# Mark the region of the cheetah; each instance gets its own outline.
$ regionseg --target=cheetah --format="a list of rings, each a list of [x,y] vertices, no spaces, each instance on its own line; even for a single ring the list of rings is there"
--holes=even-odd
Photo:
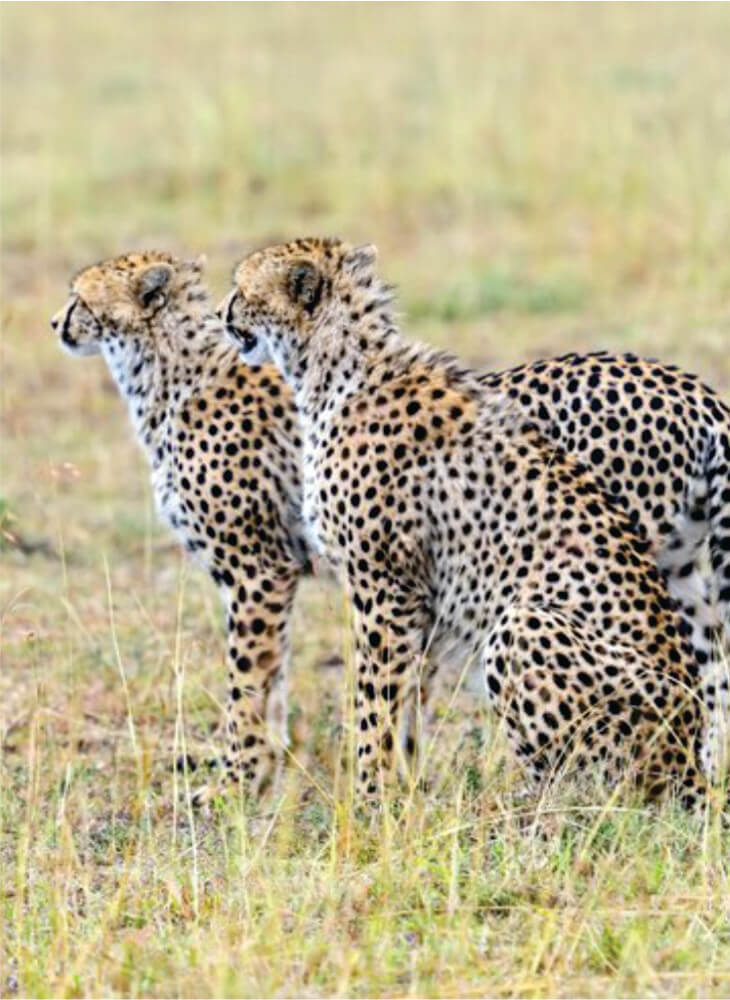
[[[303,434],[303,516],[310,544],[336,567],[346,586],[353,610],[357,677],[358,789],[364,799],[373,798],[394,769],[413,692],[430,681],[421,664],[479,658],[490,700],[505,722],[510,743],[532,778],[539,782],[566,768],[598,767],[611,779],[627,772],[653,794],[675,786],[689,805],[706,790],[699,760],[706,721],[698,684],[698,662],[656,562],[658,542],[694,574],[694,549],[678,543],[671,501],[680,491],[674,484],[662,507],[663,488],[653,481],[654,506],[643,505],[644,492],[615,491],[622,470],[611,461],[640,441],[645,425],[629,439],[622,436],[644,393],[694,408],[720,423],[725,411],[708,391],[670,370],[643,368],[642,387],[633,394],[627,384],[634,359],[568,358],[493,376],[470,371],[451,355],[404,341],[393,318],[393,292],[376,275],[374,247],[351,248],[337,240],[310,239],[274,246],[247,256],[235,270],[235,286],[223,307],[228,333],[245,355],[253,343],[274,361],[294,393]],[[727,438],[720,435],[707,493],[686,487],[693,524],[713,485],[728,459]],[[674,477],[697,470],[672,463],[691,433],[673,423],[658,454],[668,454]],[[601,428],[601,392],[619,394],[606,415],[606,458],[582,452]],[[589,464],[614,470],[600,484]],[[709,433],[697,434],[706,460]],[[720,530],[716,508],[707,517]]]
[[[308,557],[298,528],[300,498],[298,421],[291,394],[273,366],[254,368],[242,362],[236,350],[227,343],[203,282],[201,261],[188,262],[158,251],[123,255],[85,268],[72,282],[70,299],[51,321],[64,349],[77,356],[101,354],[127,403],[137,438],[149,460],[154,497],[160,515],[217,586],[227,617],[227,752],[223,758],[225,779],[256,797],[276,781],[287,742],[286,686],[290,651],[289,620],[296,587]],[[201,801],[216,789],[203,790]]]

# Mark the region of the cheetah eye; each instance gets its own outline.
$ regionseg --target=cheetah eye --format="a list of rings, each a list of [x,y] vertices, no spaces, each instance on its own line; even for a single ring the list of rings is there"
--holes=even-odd
[[[253,350],[257,346],[258,339],[255,335],[247,331],[243,331],[238,334],[241,340],[243,351],[247,353]]]

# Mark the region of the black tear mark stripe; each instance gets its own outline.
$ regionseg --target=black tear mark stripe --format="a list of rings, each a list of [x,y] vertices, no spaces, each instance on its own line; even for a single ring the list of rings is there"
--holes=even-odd
[[[62,340],[66,341],[70,341],[70,334],[69,334],[71,318],[79,302],[79,298],[75,298],[73,301],[66,314],[63,325],[61,335]]]
[[[234,292],[230,297],[225,317],[225,322],[228,327],[234,328],[233,317],[233,311],[234,305],[238,297],[238,292]]]
[[[241,330],[234,322],[233,310],[236,302],[240,298],[240,293],[236,291],[230,297],[226,310],[224,322],[227,330],[241,346],[244,352],[249,352],[257,345],[257,337],[248,330]]]

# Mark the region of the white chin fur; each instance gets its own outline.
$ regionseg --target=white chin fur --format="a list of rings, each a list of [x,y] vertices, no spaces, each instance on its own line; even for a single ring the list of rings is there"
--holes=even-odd
[[[97,355],[101,353],[100,346],[97,342],[75,343],[72,344],[61,339],[60,344],[64,351],[74,357],[83,357]]]

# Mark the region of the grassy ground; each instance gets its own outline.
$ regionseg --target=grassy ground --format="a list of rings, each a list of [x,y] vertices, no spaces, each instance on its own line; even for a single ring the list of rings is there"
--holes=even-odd
[[[193,816],[171,763],[183,746],[202,752],[215,743],[223,685],[221,618],[214,593],[155,522],[142,460],[131,439],[124,410],[101,363],[62,356],[47,326],[73,270],[100,256],[147,245],[209,255],[211,283],[222,294],[233,262],[250,244],[287,235],[330,232],[379,243],[384,273],[403,286],[403,315],[413,333],[489,366],[573,348],[631,349],[683,363],[730,396],[730,91],[727,62],[730,10],[726,5],[471,6],[7,4],[2,6],[2,428],[0,464],[0,995],[592,995],[728,995],[730,991],[730,845],[714,814],[699,819],[567,790],[540,804],[521,798],[498,734],[470,701],[445,702],[429,766],[433,785],[371,830],[350,821],[346,677],[326,659],[342,646],[344,611],[338,591],[308,582],[297,610],[292,717],[297,762],[273,811],[252,818],[234,801],[211,816]]]

